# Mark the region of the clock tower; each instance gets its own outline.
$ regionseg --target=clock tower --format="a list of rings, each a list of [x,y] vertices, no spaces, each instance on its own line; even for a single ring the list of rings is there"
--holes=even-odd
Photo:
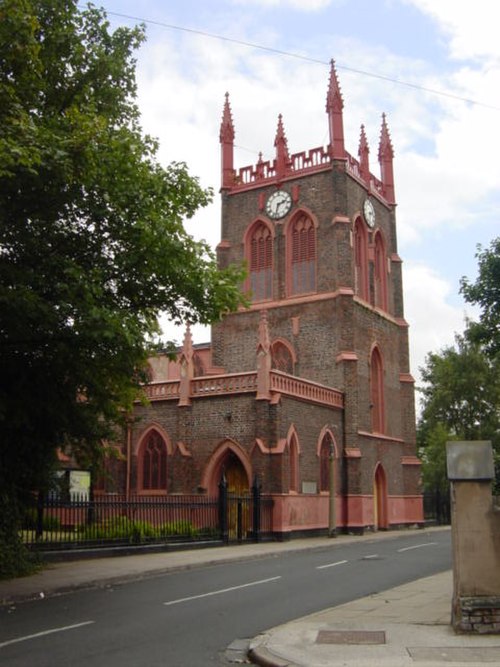
[[[398,253],[392,140],[383,114],[378,147],[379,176],[372,172],[368,139],[362,126],[356,158],[346,150],[343,125],[344,104],[335,67],[332,61],[325,101],[329,144],[293,154],[289,153],[283,118],[279,115],[271,158],[260,155],[255,165],[234,167],[235,128],[227,93],[220,130],[221,158],[221,238],[217,248],[218,265],[245,264],[248,273],[242,288],[249,296],[249,307],[225,315],[212,329],[211,343],[194,345],[188,329],[176,364],[165,356],[151,359],[151,381],[146,388],[149,404],[136,404],[125,450],[127,488],[141,494],[216,497],[222,487],[240,504],[239,535],[250,534],[256,514],[241,514],[252,487],[266,500],[266,533],[279,538],[343,530],[351,532],[423,523],[419,460],[416,455],[413,379],[409,367],[408,327],[403,310],[402,263]],[[229,512],[230,521],[238,514]]]
[[[371,173],[368,142],[362,125],[357,160],[344,149],[343,102],[335,66],[332,60],[326,102],[329,136],[329,145],[289,155],[282,115],[278,116],[274,157],[239,169],[233,167],[234,129],[228,94],[225,101],[220,136],[222,151],[222,202],[221,241],[217,249],[220,266],[244,262],[249,273],[244,287],[252,302],[247,310],[228,315],[212,329],[213,364],[229,373],[253,370],[255,363],[256,332],[264,313],[266,324],[271,368],[306,382],[337,390],[343,397],[342,411],[325,415],[304,402],[290,408],[278,392],[269,397],[269,414],[258,437],[268,452],[288,437],[292,426],[298,444],[299,494],[313,478],[312,470],[321,452],[320,433],[327,427],[334,437],[342,515],[351,529],[371,523],[376,527],[417,522],[422,519],[418,460],[415,454],[415,423],[413,379],[409,370],[408,329],[403,310],[402,263],[398,254],[393,171],[393,149],[385,114],[382,118],[378,152],[380,177]]]

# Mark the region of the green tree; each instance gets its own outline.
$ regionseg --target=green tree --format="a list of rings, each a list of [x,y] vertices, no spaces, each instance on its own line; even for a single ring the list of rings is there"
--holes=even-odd
[[[181,162],[163,168],[156,160],[157,143],[141,131],[137,106],[134,52],[145,38],[143,28],[110,30],[104,12],[91,6],[81,12],[74,0],[0,0],[0,445],[0,578],[23,568],[22,552],[15,529],[24,495],[44,485],[58,446],[70,444],[74,453],[90,461],[136,397],[147,359],[159,334],[158,315],[166,312],[172,320],[209,323],[242,304],[240,267],[219,270],[207,243],[194,241],[184,230],[183,220],[210,201],[212,192],[202,189]]]
[[[426,359],[426,365],[421,370],[423,385],[421,389],[422,401],[422,411],[418,426],[418,441],[423,462],[423,475],[425,488],[442,490],[447,487],[446,474],[445,444],[447,440],[491,440],[495,451],[500,451],[500,366],[498,361],[487,356],[481,346],[469,337],[469,326],[464,336],[456,336],[455,345],[447,347],[439,353],[430,353]]]
[[[452,439],[448,429],[444,424],[438,422],[431,425],[427,425],[425,440],[419,450],[420,457],[422,461],[422,478],[425,489],[430,491],[437,492],[444,494],[448,491],[449,487],[447,476],[446,457],[446,442]]]
[[[479,322],[472,323],[470,327],[469,336],[482,344],[486,353],[491,357],[500,356],[500,237],[492,241],[489,248],[484,249],[479,244],[476,255],[478,262],[478,276],[473,284],[464,276],[461,281],[461,291],[467,302],[478,305],[481,309]]]

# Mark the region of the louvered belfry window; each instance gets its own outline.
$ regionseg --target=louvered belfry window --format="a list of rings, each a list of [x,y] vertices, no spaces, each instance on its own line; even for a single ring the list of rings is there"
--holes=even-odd
[[[293,223],[291,234],[291,289],[293,294],[307,293],[315,291],[316,287],[316,230],[312,221],[308,216],[302,216]]]
[[[251,238],[250,249],[250,276],[253,299],[258,301],[272,298],[272,266],[273,244],[271,232],[265,224],[261,223],[254,230]]]
[[[155,431],[149,435],[143,451],[142,471],[143,473],[143,490],[166,490],[167,457],[167,452],[165,443],[160,434]]]

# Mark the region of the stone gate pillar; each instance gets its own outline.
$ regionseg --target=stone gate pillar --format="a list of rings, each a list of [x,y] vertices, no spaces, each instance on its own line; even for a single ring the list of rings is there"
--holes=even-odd
[[[450,481],[451,499],[453,570],[452,624],[456,632],[500,634],[500,510],[494,507],[491,488],[491,482],[494,477],[494,469],[491,443],[487,441],[456,441],[446,443],[448,477]]]

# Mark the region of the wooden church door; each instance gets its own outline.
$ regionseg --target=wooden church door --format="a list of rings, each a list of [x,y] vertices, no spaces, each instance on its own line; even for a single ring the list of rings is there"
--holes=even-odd
[[[249,486],[246,472],[240,460],[232,451],[229,455],[225,464],[225,475],[227,483],[227,487],[228,493],[236,495],[243,495],[249,493]]]

